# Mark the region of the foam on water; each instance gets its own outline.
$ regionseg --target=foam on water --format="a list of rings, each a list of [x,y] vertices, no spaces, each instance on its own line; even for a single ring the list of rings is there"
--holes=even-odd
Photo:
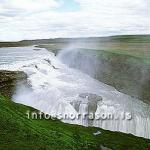
[[[69,114],[67,113],[78,115],[79,113],[84,114],[93,112],[97,114],[106,113],[120,114],[124,112],[130,113],[132,114],[132,118],[128,120],[124,119],[113,119],[111,120],[107,119],[103,119],[99,120],[95,119],[90,121],[87,119],[61,120],[65,122],[77,124],[81,124],[86,126],[90,125],[114,131],[119,131],[127,133],[131,133],[135,135],[140,136],[147,138],[150,138],[150,106],[140,101],[129,96],[119,92],[114,88],[98,81],[83,73],[77,70],[68,67],[60,62],[58,58],[53,55],[53,53],[48,52],[44,49],[40,49],[42,50],[33,54],[33,57],[30,57],[30,59],[25,58],[23,61],[14,61],[10,64],[4,65],[0,65],[0,69],[9,70],[20,70],[25,72],[28,76],[28,83],[32,88],[22,87],[18,87],[16,93],[13,97],[16,103],[20,103],[31,106],[40,110],[53,116],[60,114]],[[89,102],[88,99],[83,93],[90,93],[92,98],[93,95],[102,97],[102,100],[95,102]],[[27,47],[32,51],[33,51],[34,47]],[[91,109],[89,111],[88,106],[91,105]],[[24,48],[18,48],[17,52],[22,49]],[[79,94],[83,94],[82,96]]]

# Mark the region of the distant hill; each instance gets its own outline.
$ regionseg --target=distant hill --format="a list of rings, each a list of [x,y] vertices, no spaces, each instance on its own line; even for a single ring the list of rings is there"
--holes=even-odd
[[[150,35],[120,35],[118,36],[101,37],[97,37],[81,38],[61,38],[49,39],[45,39],[29,40],[24,40],[16,42],[0,42],[0,47],[11,47],[26,46],[42,44],[58,43],[62,43],[77,42],[95,42],[93,43],[102,42],[120,42],[137,43],[150,43]]]

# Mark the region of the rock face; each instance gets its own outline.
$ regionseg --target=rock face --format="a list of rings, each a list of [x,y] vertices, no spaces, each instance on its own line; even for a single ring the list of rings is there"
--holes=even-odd
[[[13,94],[13,93],[15,90],[16,84],[20,82],[21,83],[26,82],[27,76],[24,72],[18,71],[12,71],[0,70],[0,93],[5,96],[10,98]]]
[[[103,99],[102,97],[96,94],[92,93],[81,93],[76,97],[77,98],[70,102],[70,103],[78,113],[83,115],[84,114],[89,115],[90,117],[90,113],[92,118],[93,118],[99,105],[102,103]],[[84,118],[83,118],[81,122],[82,122],[82,124],[89,126],[93,126],[93,119],[88,119],[88,117]]]
[[[75,109],[78,113],[84,104],[85,105],[86,105],[88,113],[94,113],[96,112],[98,103],[102,101],[102,97],[92,93],[82,93],[78,95],[79,99],[79,100],[72,101],[71,104]]]
[[[89,93],[82,93],[78,95],[80,96],[79,97],[87,99],[88,103],[87,101],[88,105],[88,110],[90,112],[88,113],[93,112],[95,113],[97,109],[97,106],[98,102],[102,101],[102,97],[95,94]]]

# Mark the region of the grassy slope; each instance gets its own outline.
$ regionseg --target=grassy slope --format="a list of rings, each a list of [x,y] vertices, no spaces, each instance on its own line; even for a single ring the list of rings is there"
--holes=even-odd
[[[111,148],[115,150],[150,150],[150,141],[142,138],[136,137],[132,135],[108,131],[96,128],[84,127],[75,125],[71,125],[63,123],[57,120],[39,120],[27,119],[26,112],[28,110],[37,111],[29,107],[20,104],[16,104],[7,99],[0,95],[0,150],[21,150],[19,149],[26,150],[55,150],[59,149],[68,150],[74,149],[75,150],[84,149],[88,149],[93,150],[91,149],[100,150],[101,145]],[[98,131],[98,130],[102,132],[100,135],[96,136],[93,135],[94,132]]]

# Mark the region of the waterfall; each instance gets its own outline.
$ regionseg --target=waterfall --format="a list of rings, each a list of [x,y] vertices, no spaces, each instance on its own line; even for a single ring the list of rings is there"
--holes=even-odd
[[[74,48],[70,47],[66,49],[60,51],[57,56],[62,62],[63,63],[72,68],[78,69],[87,74],[91,76],[91,77],[95,77],[97,73],[97,70],[101,70],[101,63],[95,56],[93,60],[91,56],[90,55],[90,54],[85,55],[84,49]]]
[[[28,76],[28,83],[29,87],[19,86],[13,97],[14,101],[17,103],[21,103],[26,105],[31,106],[43,112],[57,117],[61,114],[63,116],[67,115],[71,115],[78,116],[73,119],[67,119],[63,117],[60,119],[64,122],[75,124],[80,124],[86,126],[94,126],[114,131],[119,131],[127,133],[131,133],[137,136],[145,137],[146,138],[150,138],[150,106],[144,103],[137,99],[131,97],[118,91],[114,88],[98,81],[94,79],[88,75],[77,70],[69,67],[61,62],[54,54],[49,52],[44,49],[41,49],[43,55],[30,60],[18,62],[13,63],[4,67],[0,66],[1,69],[18,70],[24,71]],[[88,113],[94,114],[94,118],[89,120],[89,118],[82,115],[85,114],[90,114]],[[119,115],[119,119],[115,116],[107,117],[114,114]],[[102,115],[99,119],[95,118],[96,115]],[[105,118],[102,114],[109,115]],[[30,47],[31,51],[34,47]],[[78,115],[81,114],[82,118]]]

